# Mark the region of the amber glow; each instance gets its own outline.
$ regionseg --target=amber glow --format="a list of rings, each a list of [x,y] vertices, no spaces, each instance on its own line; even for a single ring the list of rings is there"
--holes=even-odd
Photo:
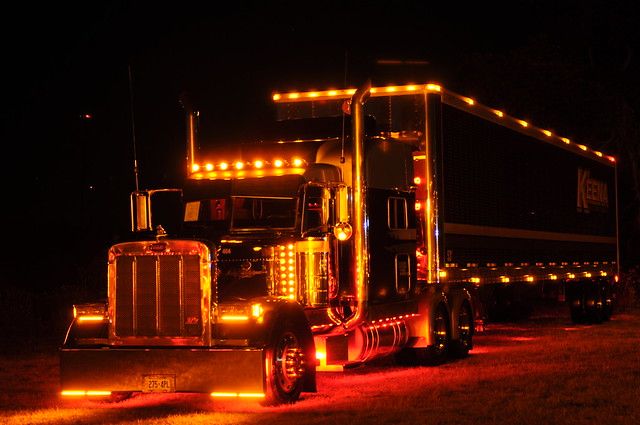
[[[192,164],[191,168],[192,172],[196,172],[200,170],[200,166],[197,164]]]
[[[264,162],[261,160],[256,160],[253,165],[254,165],[254,167],[259,169],[263,167],[264,166]]]
[[[283,166],[284,164],[285,163],[281,160],[279,159],[276,159],[273,163],[274,166],[279,168]]]
[[[526,128],[529,125],[528,122],[527,122],[523,120],[516,120],[521,126]]]
[[[77,317],[77,321],[80,323],[87,322],[100,322],[104,320],[104,316],[100,315],[81,315]]]
[[[246,315],[222,315],[220,318],[221,321],[233,322],[237,322],[248,321],[249,317]]]
[[[229,164],[225,162],[223,162],[219,164],[218,168],[222,170],[227,170],[229,166]]]
[[[294,158],[292,161],[293,166],[296,167],[301,167],[303,164],[303,160],[299,158]]]
[[[471,106],[473,106],[475,103],[474,99],[466,97],[463,97],[463,100],[468,104]]]
[[[102,397],[111,395],[111,391],[89,390],[61,390],[61,396],[70,397],[74,397],[95,396],[102,396]]]
[[[552,275],[549,275],[549,279],[552,280],[557,280],[558,278],[558,276],[554,274],[550,274]]]
[[[438,274],[440,278],[446,278],[447,276],[447,271],[445,270],[440,270]]]
[[[501,118],[505,117],[504,116],[504,113],[502,111],[498,110],[495,110],[493,111],[495,115]]]
[[[209,395],[213,397],[228,398],[264,398],[266,394],[262,393],[246,393],[226,392],[213,392]]]
[[[617,160],[612,156],[607,156],[607,159],[612,162],[614,162]]]
[[[596,151],[593,152],[599,157],[602,157],[603,156],[602,152]]]
[[[552,132],[548,130],[542,130],[543,133],[548,137],[552,136]]]
[[[208,171],[212,171],[214,168],[213,164],[209,163],[208,162],[205,166],[205,169]]]
[[[244,166],[244,163],[243,163],[239,161],[234,164],[236,165],[234,165],[237,170],[241,170]]]
[[[561,139],[565,144],[569,144],[571,143],[570,139],[562,137]]]
[[[415,209],[416,211],[420,211],[422,209],[422,205],[420,201],[416,201],[415,204]]]
[[[582,150],[585,151],[587,151],[588,147],[587,149],[587,146],[578,144],[577,146]]]

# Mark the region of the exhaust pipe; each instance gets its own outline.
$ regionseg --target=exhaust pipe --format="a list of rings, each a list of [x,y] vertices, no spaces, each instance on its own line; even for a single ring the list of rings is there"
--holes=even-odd
[[[366,320],[368,299],[367,286],[369,278],[369,257],[367,237],[364,227],[366,215],[366,187],[363,174],[364,164],[364,127],[363,106],[370,94],[371,86],[371,81],[369,80],[355,92],[351,100],[352,126],[352,180],[353,239],[351,251],[352,257],[352,267],[354,271],[352,283],[357,299],[357,304],[355,313],[343,323],[345,330],[349,330]]]
[[[197,141],[197,127],[199,115],[199,111],[194,110],[190,101],[184,92],[180,97],[180,103],[182,106],[186,113],[186,131],[187,153],[186,163],[188,168],[187,175],[194,171],[194,166],[196,163],[195,156]]]

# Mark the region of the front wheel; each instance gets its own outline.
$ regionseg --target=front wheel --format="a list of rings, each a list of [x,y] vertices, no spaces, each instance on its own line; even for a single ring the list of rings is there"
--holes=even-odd
[[[301,335],[290,326],[279,326],[275,331],[266,352],[267,380],[265,399],[264,405],[276,405],[296,402],[299,398],[303,385],[303,378],[306,368],[306,361]]]

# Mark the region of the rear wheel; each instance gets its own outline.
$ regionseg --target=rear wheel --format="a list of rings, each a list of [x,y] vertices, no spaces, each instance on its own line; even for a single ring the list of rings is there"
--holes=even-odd
[[[430,347],[427,348],[425,361],[429,364],[440,364],[446,361],[450,346],[450,330],[447,310],[443,304],[439,304],[433,312],[431,324],[431,339],[433,343]]]
[[[461,307],[457,319],[457,330],[458,338],[452,347],[454,356],[460,358],[467,356],[473,345],[472,341],[473,335],[473,318],[469,305],[465,302]]]
[[[303,386],[303,378],[306,368],[307,359],[305,358],[301,335],[291,327],[285,326],[280,326],[275,331],[266,353],[267,363],[267,390],[264,405],[275,405],[293,403],[298,400]]]

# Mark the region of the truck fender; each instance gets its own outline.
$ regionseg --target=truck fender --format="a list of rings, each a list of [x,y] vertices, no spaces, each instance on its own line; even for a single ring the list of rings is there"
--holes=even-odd
[[[448,299],[450,306],[450,315],[451,339],[455,340],[459,339],[458,330],[459,332],[458,326],[459,314],[464,305],[470,307],[471,317],[475,317],[475,312],[473,300],[471,293],[465,288],[461,288],[458,290],[449,292]],[[474,325],[471,328],[471,335],[474,335]]]
[[[410,346],[414,348],[424,348],[433,345],[431,327],[432,329],[432,319],[433,313],[438,306],[442,304],[450,317],[450,307],[447,295],[441,290],[435,288],[431,288],[421,293],[418,300],[418,315],[415,320],[408,322],[409,338],[413,342]]]
[[[296,302],[283,300],[279,300],[271,303],[269,309],[265,314],[265,324],[266,324],[263,344],[266,347],[272,339],[274,333],[282,323],[287,323],[293,326],[293,330],[300,336],[304,349],[304,354],[307,361],[303,381],[303,391],[308,392],[317,392],[316,377],[316,353],[314,340],[311,332],[311,328],[301,305]]]

